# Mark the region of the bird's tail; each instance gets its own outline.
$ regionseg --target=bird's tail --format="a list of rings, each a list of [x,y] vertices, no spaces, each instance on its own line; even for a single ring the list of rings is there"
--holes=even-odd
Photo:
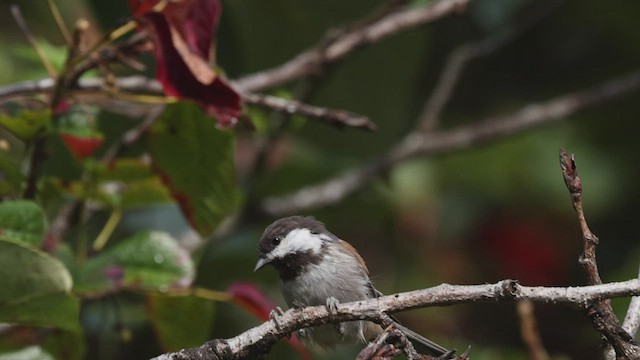
[[[441,356],[447,354],[454,354],[451,351],[424,337],[410,329],[396,322],[395,327],[404,333],[414,346],[419,353],[425,354],[429,354],[435,356]]]

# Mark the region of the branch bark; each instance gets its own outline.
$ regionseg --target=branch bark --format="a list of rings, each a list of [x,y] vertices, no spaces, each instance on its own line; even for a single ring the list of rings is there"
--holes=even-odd
[[[355,302],[338,304],[337,313],[330,313],[325,306],[308,307],[303,309],[292,309],[283,314],[279,319],[277,327],[273,321],[268,321],[237,336],[227,339],[212,340],[197,348],[186,349],[173,353],[163,354],[153,359],[159,360],[224,359],[251,359],[263,357],[278,340],[301,328],[335,322],[358,320],[366,320],[381,322],[386,313],[392,313],[400,311],[432,306],[441,306],[472,302],[509,302],[526,299],[534,302],[576,304],[581,304],[616,297],[640,295],[640,280],[634,279],[628,281],[581,287],[533,287],[523,286],[514,280],[504,280],[494,284],[472,285],[456,285],[444,284],[431,288],[401,293]]]

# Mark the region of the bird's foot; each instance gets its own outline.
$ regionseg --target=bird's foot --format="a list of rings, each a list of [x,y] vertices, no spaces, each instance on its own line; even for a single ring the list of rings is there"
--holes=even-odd
[[[341,303],[334,297],[328,297],[326,301],[326,307],[328,311],[331,315],[337,315],[338,313],[338,305]]]
[[[338,314],[338,305],[341,303],[334,297],[329,297],[326,301],[326,307],[330,315],[330,316],[334,316]],[[335,325],[334,323],[335,330],[342,335],[345,331],[345,324],[343,323],[336,323]]]
[[[284,313],[284,312],[278,305],[276,308],[272,310],[269,314],[269,319],[273,321],[277,329],[280,330],[281,326],[280,319]]]

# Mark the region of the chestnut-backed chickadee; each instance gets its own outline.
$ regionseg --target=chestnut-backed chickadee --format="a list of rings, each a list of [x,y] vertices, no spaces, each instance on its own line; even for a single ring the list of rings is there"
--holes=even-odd
[[[279,272],[281,291],[289,307],[298,307],[324,305],[335,307],[338,302],[349,302],[378,297],[382,295],[372,284],[364,261],[353,246],[328,231],[323,224],[312,217],[292,216],[275,221],[267,227],[259,242],[259,257],[255,271],[270,263]],[[303,342],[330,348],[337,344],[363,342],[371,340],[383,330],[380,325],[368,321],[353,321],[335,325],[329,324],[301,330],[299,334]],[[427,353],[437,356],[447,354],[448,350],[397,323],[396,328],[404,332],[419,352]]]

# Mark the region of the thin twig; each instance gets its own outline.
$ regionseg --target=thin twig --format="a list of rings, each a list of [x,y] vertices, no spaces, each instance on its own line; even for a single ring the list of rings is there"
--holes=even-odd
[[[318,107],[306,104],[293,100],[288,100],[274,96],[245,93],[242,96],[243,102],[267,108],[274,111],[291,115],[298,114],[322,121],[340,127],[349,127],[372,131],[376,130],[376,125],[364,116],[346,111],[322,107]]]
[[[534,306],[532,302],[528,300],[521,300],[516,303],[516,307],[520,322],[520,328],[521,336],[528,349],[530,360],[548,360],[549,356],[543,345],[538,329],[534,313]]]
[[[515,112],[505,115],[481,120],[449,130],[427,133],[416,131],[410,133],[384,156],[349,170],[319,184],[308,186],[288,194],[267,198],[260,206],[259,211],[269,217],[278,217],[288,214],[293,214],[337,203],[346,197],[363,188],[389,169],[402,162],[415,157],[439,155],[476,146],[518,134],[537,126],[557,121],[564,121],[571,115],[581,110],[622,96],[640,88],[640,70],[607,81],[589,89],[563,95],[544,102],[527,104]]]
[[[583,253],[579,259],[590,285],[598,285],[602,283],[597,264],[596,255],[596,250],[599,240],[590,229],[585,218],[582,202],[582,184],[578,175],[575,157],[566,153],[564,149],[560,149],[560,164],[564,180],[571,197],[573,206],[576,212],[583,240]],[[603,335],[616,352],[616,357],[622,357],[626,359],[640,359],[640,346],[633,339],[620,325],[618,320],[613,312],[610,301],[604,300],[586,302],[583,307],[584,312],[591,321],[594,328]],[[606,357],[608,352],[605,348],[604,354]]]
[[[304,51],[289,61],[277,67],[242,77],[232,83],[238,90],[255,92],[283,84],[315,72],[317,68],[339,61],[357,49],[409,29],[432,22],[452,13],[462,11],[470,0],[436,0],[425,6],[411,6],[403,10],[389,13],[376,21],[363,26],[348,30],[336,36],[334,31],[329,31],[318,47]]]
[[[591,286],[577,287],[529,287],[520,285],[516,280],[504,280],[494,284],[472,285],[455,285],[443,284],[435,287],[360,301],[338,304],[338,312],[329,312],[326,306],[317,306],[300,309],[291,309],[278,318],[278,324],[268,321],[237,336],[227,339],[212,340],[197,348],[185,349],[175,353],[169,353],[158,356],[156,360],[195,359],[251,359],[264,354],[280,339],[297,330],[308,327],[335,322],[362,320],[381,322],[381,314],[432,306],[441,306],[481,301],[486,302],[508,302],[526,299],[536,302],[578,304],[615,297],[636,295],[640,294],[640,280],[634,279],[628,281]]]
[[[49,75],[49,76],[54,77],[57,75],[57,71],[55,67],[51,61],[47,57],[42,50],[33,34],[30,30],[24,18],[20,9],[17,4],[11,4],[10,9],[13,16],[21,31],[25,37],[36,53],[39,59]]]

